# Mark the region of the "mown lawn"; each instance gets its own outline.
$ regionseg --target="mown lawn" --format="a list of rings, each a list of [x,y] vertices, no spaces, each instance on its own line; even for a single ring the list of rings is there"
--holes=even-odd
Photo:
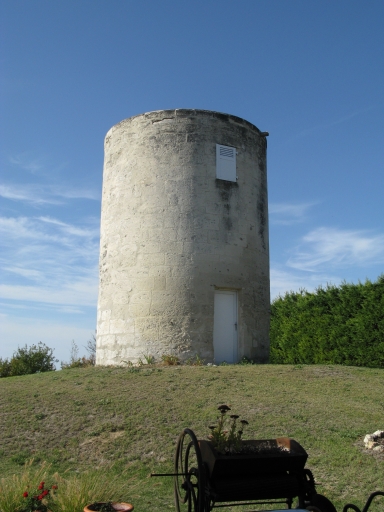
[[[150,473],[172,471],[175,446],[179,434],[184,427],[193,428],[198,438],[207,438],[209,425],[216,420],[218,405],[225,403],[250,422],[243,438],[264,439],[285,436],[293,438],[305,448],[309,455],[307,466],[312,470],[319,485],[318,492],[328,497],[341,512],[344,503],[351,502],[362,507],[368,494],[376,490],[384,490],[384,456],[371,454],[363,448],[363,435],[384,428],[384,369],[378,369],[332,366],[254,365],[189,367],[93,368],[67,370],[0,380],[0,471],[3,478],[22,472],[22,465],[32,457],[36,466],[44,460],[52,465],[50,471],[68,475],[80,474],[88,469],[100,468],[108,481],[124,479],[127,485],[126,500],[133,503],[138,512],[174,510],[172,479],[149,477]],[[369,511],[383,512],[383,500]]]

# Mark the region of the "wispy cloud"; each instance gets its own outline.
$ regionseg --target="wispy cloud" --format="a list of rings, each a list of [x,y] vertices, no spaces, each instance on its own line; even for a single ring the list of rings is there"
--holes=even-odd
[[[14,302],[12,300],[6,301],[0,302],[0,306],[3,310],[8,312],[17,311],[22,312],[28,316],[35,316],[38,312],[51,313],[67,313],[80,315],[84,315],[84,308],[70,305],[63,305],[54,303],[50,304],[46,302],[30,302],[26,301],[22,303],[18,301]],[[0,313],[0,319],[3,316],[9,318],[9,313]],[[94,304],[91,304],[90,308],[94,308]]]
[[[69,305],[86,306],[96,306],[98,285],[97,272],[93,272],[95,274],[87,279],[78,278],[75,282],[65,283],[61,282],[59,278],[49,286],[45,283],[41,285],[37,285],[33,286],[25,285],[0,284],[0,298],[3,300],[13,300],[27,302],[33,302],[43,304]]]
[[[4,185],[0,185],[0,196],[6,199],[25,202],[39,205],[48,204],[62,204],[62,202],[51,198],[44,197],[44,192],[40,187],[34,186],[24,186]]]
[[[304,236],[301,242],[287,262],[287,266],[297,269],[314,272],[322,268],[337,268],[354,265],[358,266],[370,264],[384,263],[384,235],[362,230],[342,230],[335,228],[320,227],[310,232]]]
[[[312,291],[321,286],[328,284],[338,285],[344,279],[338,276],[323,272],[314,273],[300,272],[293,269],[288,269],[281,266],[271,265],[270,274],[270,278],[271,300],[275,299],[278,295],[283,295],[287,292],[297,292],[303,289],[308,291]]]
[[[3,248],[0,258],[0,268],[4,279],[0,287],[0,297],[5,300],[75,306],[95,306],[97,297],[98,275],[97,269],[99,246],[99,233],[98,220],[94,219],[77,225],[67,223],[52,217],[0,217],[0,233]]]
[[[37,218],[39,221],[56,226],[60,228],[62,232],[79,237],[91,238],[99,235],[99,231],[98,227],[89,228],[75,226],[61,221],[55,218],[47,217],[42,216]]]
[[[30,269],[25,268],[16,266],[4,266],[3,269],[6,272],[12,273],[17,275],[31,279],[37,280],[42,278],[43,274],[40,270]]]
[[[98,245],[98,238],[99,231],[98,224],[95,220],[91,226],[78,226],[69,224],[49,218],[25,217],[0,217],[0,232],[2,236],[2,245],[10,251],[16,256],[29,255],[27,257],[50,254],[58,258],[64,249],[73,251],[71,261],[76,257],[84,257],[88,254],[88,250],[92,247],[92,249]],[[78,237],[84,238],[79,244]],[[50,246],[48,253],[46,246]],[[15,261],[14,257],[11,261]]]
[[[67,199],[83,199],[96,200],[96,201],[100,200],[100,192],[90,189],[85,189],[73,188],[61,186],[52,186],[47,189],[53,195]]]
[[[306,221],[308,210],[313,206],[317,204],[317,202],[308,202],[306,203],[270,203],[269,208],[269,214],[271,224],[290,225]]]
[[[373,105],[364,108],[358,109],[343,116],[325,121],[322,123],[317,124],[309,128],[303,130],[297,133],[292,135],[288,140],[297,139],[305,136],[308,134],[318,130],[322,130],[330,128],[337,125],[342,124],[358,116],[379,108],[383,108],[383,104],[379,104],[377,105]]]
[[[42,157],[37,157],[33,156],[30,152],[25,152],[17,155],[13,155],[9,157],[9,162],[14,165],[33,174],[34,174],[41,170],[45,165],[46,158]]]
[[[7,199],[38,205],[55,205],[64,204],[66,200],[77,199],[100,200],[100,195],[96,191],[88,189],[77,189],[55,185],[49,185],[25,184],[21,185],[11,184],[0,184],[0,196]]]

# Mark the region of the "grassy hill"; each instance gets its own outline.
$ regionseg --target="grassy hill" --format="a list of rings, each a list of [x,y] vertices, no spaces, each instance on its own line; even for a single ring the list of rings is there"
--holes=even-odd
[[[376,490],[384,490],[384,456],[364,451],[362,440],[365,434],[384,428],[384,370],[335,366],[251,365],[237,366],[202,367],[84,368],[0,379],[0,470],[3,478],[22,472],[24,462],[33,457],[36,469],[43,460],[51,464],[50,473],[57,471],[62,475],[81,475],[85,470],[101,468],[103,477],[112,487],[124,484],[126,501],[134,503],[137,512],[173,510],[172,478],[149,478],[149,473],[172,471],[175,446],[180,431],[185,427],[193,428],[198,437],[206,438],[209,426],[217,417],[217,406],[223,403],[230,404],[233,411],[250,422],[244,437],[261,439],[288,436],[298,441],[309,453],[308,465],[320,485],[317,490],[333,501],[339,511],[347,501],[362,506],[368,494]],[[380,512],[377,505],[371,512]]]

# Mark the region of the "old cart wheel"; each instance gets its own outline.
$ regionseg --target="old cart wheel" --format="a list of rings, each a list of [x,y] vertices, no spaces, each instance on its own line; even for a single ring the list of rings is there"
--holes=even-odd
[[[314,512],[337,512],[336,508],[334,506],[330,500],[324,496],[320,494],[315,494],[312,498],[310,504],[306,505],[306,510]]]
[[[198,442],[196,437],[192,430],[188,429],[184,429],[178,440],[175,457],[175,471],[174,484],[175,504],[177,512],[204,512],[204,467]]]

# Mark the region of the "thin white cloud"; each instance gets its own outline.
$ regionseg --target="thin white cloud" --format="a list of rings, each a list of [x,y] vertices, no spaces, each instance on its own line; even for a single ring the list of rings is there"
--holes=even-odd
[[[34,174],[41,170],[44,166],[45,158],[41,157],[33,157],[31,153],[25,152],[17,155],[9,156],[9,162],[14,165],[22,169]]]
[[[95,307],[97,302],[98,281],[96,271],[93,279],[78,279],[77,281],[69,283],[59,283],[61,282],[51,283],[56,286],[47,286],[46,284],[42,286],[34,285],[36,286],[6,284],[0,284],[0,299],[14,300],[26,302],[30,302],[66,305],[89,306]]]
[[[22,186],[4,185],[0,185],[0,196],[7,199],[35,204],[40,205],[46,204],[50,204],[55,205],[62,204],[62,202],[54,199],[44,198],[41,189],[35,186]]]
[[[84,313],[84,311],[82,309],[74,307],[68,306],[63,306],[55,308],[57,312],[73,315],[74,314],[79,315],[83,315]]]
[[[74,254],[82,254],[84,248],[88,250],[90,244],[93,248],[98,245],[99,227],[94,218],[92,226],[78,226],[66,223],[51,217],[0,217],[0,233],[2,236],[2,245],[12,248],[16,251],[30,252],[37,248],[42,254],[47,244],[55,244],[54,251],[56,251],[59,245],[74,249]],[[83,238],[83,245],[79,245],[78,237]]]
[[[3,247],[9,244],[10,241],[13,245],[15,239],[20,239],[24,238],[26,239],[33,238],[41,240],[45,238],[44,233],[38,230],[35,224],[29,218],[25,217],[0,217],[0,232],[2,236],[2,243]]]
[[[54,218],[48,217],[38,217],[38,221],[39,220],[45,223],[52,224],[60,227],[62,231],[68,234],[81,237],[94,237],[98,236],[99,232],[98,227],[92,229],[79,227],[66,223]]]
[[[38,270],[15,266],[4,266],[3,269],[4,271],[18,275],[29,279],[33,279],[37,280],[42,278],[42,272]]]
[[[30,302],[26,301],[22,303],[23,302],[17,301],[15,302],[11,301],[5,302],[0,302],[0,307],[5,311],[10,311],[19,312],[21,311],[26,312],[27,315],[35,315],[39,313],[49,314],[54,313],[59,313],[84,315],[86,310],[84,306],[79,307],[70,305],[52,304],[44,302]],[[9,314],[2,313],[4,316],[9,317]],[[2,315],[0,312],[0,319]],[[93,304],[91,307],[93,308]]]
[[[378,234],[375,235],[368,231],[358,230],[342,230],[335,228],[320,227],[310,232],[304,236],[300,245],[294,250],[294,254],[290,257],[287,263],[288,266],[296,269],[314,272],[324,267],[329,268],[335,268],[349,266],[360,266],[370,264],[384,263],[384,235]]]
[[[96,200],[96,201],[100,200],[100,193],[92,189],[76,188],[72,188],[61,186],[51,186],[47,188],[52,194],[62,198],[71,199],[83,199]]]
[[[0,184],[0,196],[7,199],[38,205],[56,205],[65,204],[65,200],[80,199],[94,200],[98,201],[100,198],[100,194],[94,190],[88,189],[77,189],[68,187],[53,185],[25,184],[21,185],[17,184]]]
[[[297,271],[293,269],[288,269],[272,264],[270,271],[270,280],[271,300],[273,300],[279,296],[283,296],[288,292],[299,292],[302,288],[308,291],[312,291],[321,286],[326,286],[327,284],[338,285],[342,282],[343,278],[322,272],[310,273]]]
[[[0,287],[0,298],[21,304],[30,303],[40,304],[65,306],[63,313],[73,312],[80,313],[83,307],[95,307],[97,300],[98,276],[99,232],[98,220],[92,219],[77,225],[71,224],[52,217],[0,217],[0,235],[2,242],[2,251],[0,255],[0,268],[3,278]]]
[[[318,202],[310,202],[308,203],[270,203],[269,208],[269,212],[270,224],[290,225],[306,221],[308,210]]]
[[[382,108],[384,104],[377,104],[379,105],[374,105],[364,108],[356,110],[338,118],[332,119],[303,130],[293,135],[286,141],[299,138],[306,136],[308,134],[318,130],[322,130],[327,129],[332,127],[346,122],[360,115],[378,108]]]

